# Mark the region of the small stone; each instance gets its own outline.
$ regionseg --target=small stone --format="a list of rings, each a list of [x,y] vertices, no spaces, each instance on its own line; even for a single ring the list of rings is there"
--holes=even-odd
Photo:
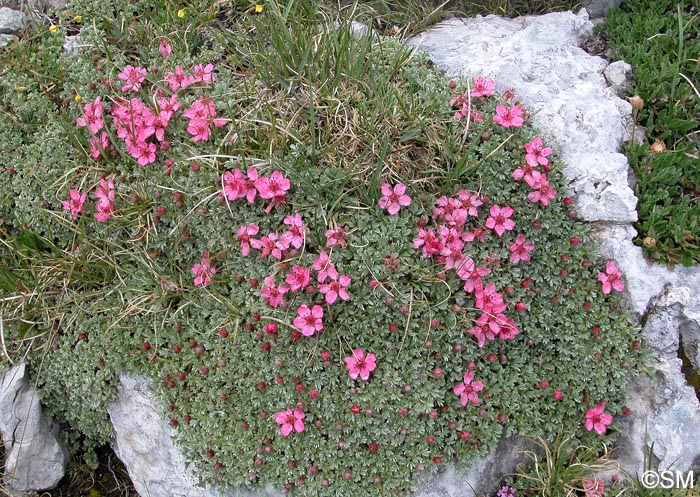
[[[632,77],[632,67],[626,61],[617,61],[610,64],[604,69],[603,74],[608,84],[617,90],[622,90],[630,84]]]
[[[13,490],[20,492],[40,491],[54,488],[64,476],[69,454],[57,438],[57,425],[42,412],[38,392],[31,384],[26,371],[26,365],[22,363],[10,369],[3,374],[0,383],[0,430],[5,446],[5,466],[4,483]]]
[[[0,34],[18,34],[21,30],[27,17],[23,12],[5,7],[0,7]]]

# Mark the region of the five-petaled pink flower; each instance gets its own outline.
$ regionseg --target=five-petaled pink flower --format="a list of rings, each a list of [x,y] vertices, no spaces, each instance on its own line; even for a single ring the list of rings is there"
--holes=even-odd
[[[302,335],[307,336],[312,336],[315,332],[323,329],[323,324],[322,320],[323,316],[323,308],[319,305],[314,305],[311,309],[306,305],[301,305],[298,310],[298,315],[293,321],[294,326],[301,331]]]
[[[390,215],[396,215],[402,206],[407,206],[411,204],[411,198],[405,194],[406,186],[402,183],[398,183],[393,187],[387,183],[384,183],[381,187],[381,192],[384,196],[379,199],[378,204],[380,208],[387,210]]]
[[[266,300],[267,304],[274,308],[278,307],[280,304],[284,303],[284,293],[289,292],[289,287],[285,285],[276,286],[273,276],[267,276],[264,280],[264,286],[261,291],[261,296]]]
[[[305,413],[300,410],[295,410],[287,409],[286,411],[276,412],[274,418],[276,423],[280,425],[280,432],[282,436],[288,436],[293,431],[302,432],[306,429],[302,420],[305,418]]]
[[[337,271],[333,263],[330,259],[328,255],[325,251],[321,251],[317,259],[312,262],[313,269],[317,272],[317,281],[320,283],[324,283],[329,276],[332,279],[337,279],[338,275]]]
[[[216,274],[216,268],[212,265],[207,253],[203,253],[200,263],[195,263],[191,269],[194,276],[194,286],[206,286],[210,284],[212,275]]]
[[[467,371],[464,375],[463,382],[456,385],[453,390],[455,394],[460,396],[460,402],[462,406],[466,406],[469,401],[476,406],[480,402],[477,393],[485,387],[481,381],[473,381],[474,375],[473,371]]]
[[[137,91],[140,89],[143,82],[148,73],[148,72],[145,68],[128,65],[123,68],[122,72],[118,73],[118,78],[125,81],[125,84],[121,87],[121,91],[125,92],[130,90]]]
[[[62,206],[63,210],[70,212],[70,220],[76,220],[78,215],[82,210],[87,197],[87,193],[81,193],[76,189],[71,189],[69,193],[69,200],[62,201]]]
[[[472,97],[485,97],[493,95],[496,82],[492,80],[487,80],[481,76],[479,76],[473,81],[473,86],[470,91]]]
[[[337,245],[341,248],[345,247],[347,242],[346,243],[347,234],[344,230],[342,226],[337,226],[333,229],[325,230],[325,235],[327,239],[326,248],[331,248]]]
[[[290,180],[284,177],[280,171],[274,171],[270,177],[261,177],[255,182],[255,186],[257,189],[259,194],[262,199],[270,199],[284,197],[291,185]]]
[[[531,253],[534,248],[534,244],[526,241],[525,237],[520,233],[516,238],[515,243],[510,245],[509,250],[511,252],[510,259],[511,263],[515,264],[521,261],[525,262],[529,262],[531,259],[530,251]]]
[[[609,414],[604,412],[605,407],[605,403],[602,402],[594,407],[587,410],[585,414],[585,427],[587,431],[595,430],[600,435],[605,434],[607,425],[612,424],[612,416]]]
[[[622,279],[622,274],[616,266],[613,260],[609,260],[606,265],[606,273],[599,272],[597,279],[602,283],[602,290],[604,294],[610,294],[612,289],[620,292],[624,290],[624,283]]]
[[[490,207],[490,216],[486,221],[485,225],[486,227],[495,231],[499,237],[503,235],[506,230],[512,230],[516,224],[510,217],[514,214],[514,209],[510,207],[502,207],[496,204]]]
[[[292,272],[286,276],[285,280],[290,286],[291,292],[296,292],[305,288],[310,282],[310,268],[306,268],[295,264],[292,268]]]
[[[552,153],[552,149],[549,147],[542,147],[542,141],[539,137],[535,137],[531,142],[524,145],[526,152],[526,162],[533,167],[540,165],[546,166],[549,162],[547,158]]]
[[[367,381],[369,379],[370,373],[376,369],[376,356],[370,353],[366,353],[361,349],[357,348],[353,350],[353,355],[344,359],[344,360],[349,371],[349,374],[352,379],[357,379],[358,375],[363,381]]]
[[[505,128],[522,126],[524,122],[523,118],[521,117],[523,109],[516,105],[510,108],[500,104],[496,106],[496,111],[497,115],[493,116],[493,121]]]
[[[83,116],[76,119],[76,125],[80,127],[88,126],[92,134],[97,134],[98,131],[104,127],[104,122],[102,118],[102,115],[104,111],[104,107],[101,101],[101,97],[99,96],[91,103],[87,103],[84,107],[84,112]]]
[[[241,245],[241,251],[243,256],[248,256],[250,252],[250,247],[251,237],[255,236],[259,231],[259,227],[253,223],[249,223],[248,225],[244,225],[240,227],[237,231],[237,236],[240,241]]]
[[[338,297],[345,301],[349,300],[350,297],[346,289],[351,284],[351,278],[346,275],[341,275],[335,278],[331,277],[329,283],[320,284],[319,289],[320,293],[325,295],[326,302],[330,305],[336,301]]]

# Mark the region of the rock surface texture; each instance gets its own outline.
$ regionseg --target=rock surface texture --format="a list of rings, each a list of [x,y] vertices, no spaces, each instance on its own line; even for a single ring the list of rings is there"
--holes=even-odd
[[[30,383],[23,363],[6,371],[2,376],[0,383],[0,428],[5,448],[5,470],[3,481],[13,495],[20,495],[26,492],[45,490],[55,487],[63,477],[68,460],[68,453],[56,438],[57,428],[42,412],[37,391]]]
[[[136,490],[143,497],[246,497],[250,496],[269,497],[282,495],[271,488],[256,492],[249,492],[243,489],[227,491],[210,487],[198,487],[194,471],[186,465],[184,459],[175,444],[175,430],[166,424],[162,416],[164,410],[148,380],[121,374],[117,399],[109,411],[115,434],[112,446],[116,454],[125,465]]]
[[[646,322],[641,334],[654,360],[650,376],[640,376],[630,386],[627,403],[633,414],[620,420],[619,463],[627,472],[642,474],[649,453],[660,468],[687,471],[700,463],[700,446],[697,442],[700,431],[700,402],[681,371],[680,344],[696,370],[700,361],[700,271],[699,267],[670,269],[645,261],[640,248],[631,243],[636,233],[631,223],[637,220],[636,198],[629,184],[632,176],[625,156],[619,153],[621,143],[632,138],[631,104],[616,95],[630,74],[624,63],[608,64],[604,59],[587,54],[579,46],[594,29],[587,12],[583,9],[576,15],[570,12],[508,19],[493,16],[448,20],[414,38],[412,44],[427,52],[437,65],[449,74],[473,77],[481,75],[496,80],[499,91],[513,88],[539,128],[565,164],[569,193],[576,197],[578,217],[595,225],[603,256],[614,260],[625,275],[627,298],[640,320]],[[458,474],[454,478],[437,475],[417,494],[421,497],[446,496],[459,497],[490,492],[498,482],[491,476],[484,477],[477,472]],[[513,449],[499,446],[489,457],[498,465],[501,476],[513,470],[516,462],[508,459]]]

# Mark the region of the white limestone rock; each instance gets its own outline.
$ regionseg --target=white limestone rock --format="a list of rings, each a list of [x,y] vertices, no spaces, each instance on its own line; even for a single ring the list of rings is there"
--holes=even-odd
[[[225,490],[209,486],[198,486],[195,469],[187,465],[175,442],[176,432],[163,417],[163,409],[147,379],[123,374],[119,376],[120,383],[116,401],[108,410],[115,434],[112,446],[116,454],[125,465],[136,490],[143,497],[278,497],[282,494],[271,487],[255,491],[241,488]]]
[[[646,344],[653,358],[650,375],[637,377],[628,389],[627,407],[632,411],[630,416],[619,419],[621,435],[617,442],[616,457],[622,468],[632,475],[641,475],[649,466],[649,458],[653,466],[663,470],[669,469],[686,472],[700,463],[700,446],[697,442],[700,431],[700,404],[694,390],[686,381],[681,371],[681,361],[678,357],[679,341],[679,331],[687,322],[683,305],[689,301],[689,289],[668,287],[658,300],[649,315],[643,333]]]
[[[55,487],[64,476],[69,454],[56,437],[58,427],[42,411],[37,390],[30,384],[25,365],[21,363],[6,371],[2,376],[0,383],[0,429],[5,447],[5,473],[2,481],[14,493],[48,490]]]
[[[636,199],[628,181],[626,161],[617,153],[625,137],[631,135],[623,126],[623,116],[631,115],[631,105],[616,96],[609,87],[603,75],[607,62],[582,50],[579,45],[591,32],[594,27],[583,10],[578,15],[568,12],[508,19],[492,16],[448,20],[412,39],[412,44],[427,52],[437,65],[450,74],[475,77],[479,75],[495,79],[499,89],[512,88],[533,117],[533,121],[571,170],[565,173],[572,182],[572,192],[576,193],[578,213],[585,221],[636,222]]]

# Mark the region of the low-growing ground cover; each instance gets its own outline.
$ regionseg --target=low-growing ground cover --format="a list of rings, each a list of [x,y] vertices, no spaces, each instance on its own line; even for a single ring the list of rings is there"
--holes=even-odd
[[[700,192],[700,173],[698,151],[700,96],[698,89],[698,62],[697,55],[700,51],[700,24],[697,2],[661,1],[643,1],[626,2],[618,9],[611,11],[602,27],[617,58],[623,59],[633,66],[634,80],[629,90],[631,95],[638,94],[643,101],[635,112],[637,121],[646,127],[650,143],[641,146],[630,143],[625,150],[636,175],[635,192],[639,200],[638,244],[653,258],[672,263],[692,264],[700,261],[700,204],[697,199]]]
[[[448,81],[421,55],[392,40],[372,35],[355,38],[345,17],[310,1],[208,10],[205,4],[184,8],[169,4],[75,1],[60,24],[5,50],[2,78],[2,148],[6,167],[0,206],[2,220],[2,308],[8,354],[30,358],[47,408],[73,430],[74,444],[89,450],[112,437],[106,408],[114,398],[119,372],[148,374],[164,401],[166,416],[204,481],[226,485],[271,484],[308,495],[393,495],[406,493],[419,476],[456,459],[466,464],[494,444],[503,433],[553,435],[575,426],[576,439],[598,441],[612,431],[629,371],[639,365],[641,344],[618,295],[625,283],[612,262],[598,258],[588,226],[577,222],[562,182],[556,155],[538,135],[514,94],[495,95],[492,80]],[[64,29],[81,30],[80,54],[63,55],[60,47]]]

